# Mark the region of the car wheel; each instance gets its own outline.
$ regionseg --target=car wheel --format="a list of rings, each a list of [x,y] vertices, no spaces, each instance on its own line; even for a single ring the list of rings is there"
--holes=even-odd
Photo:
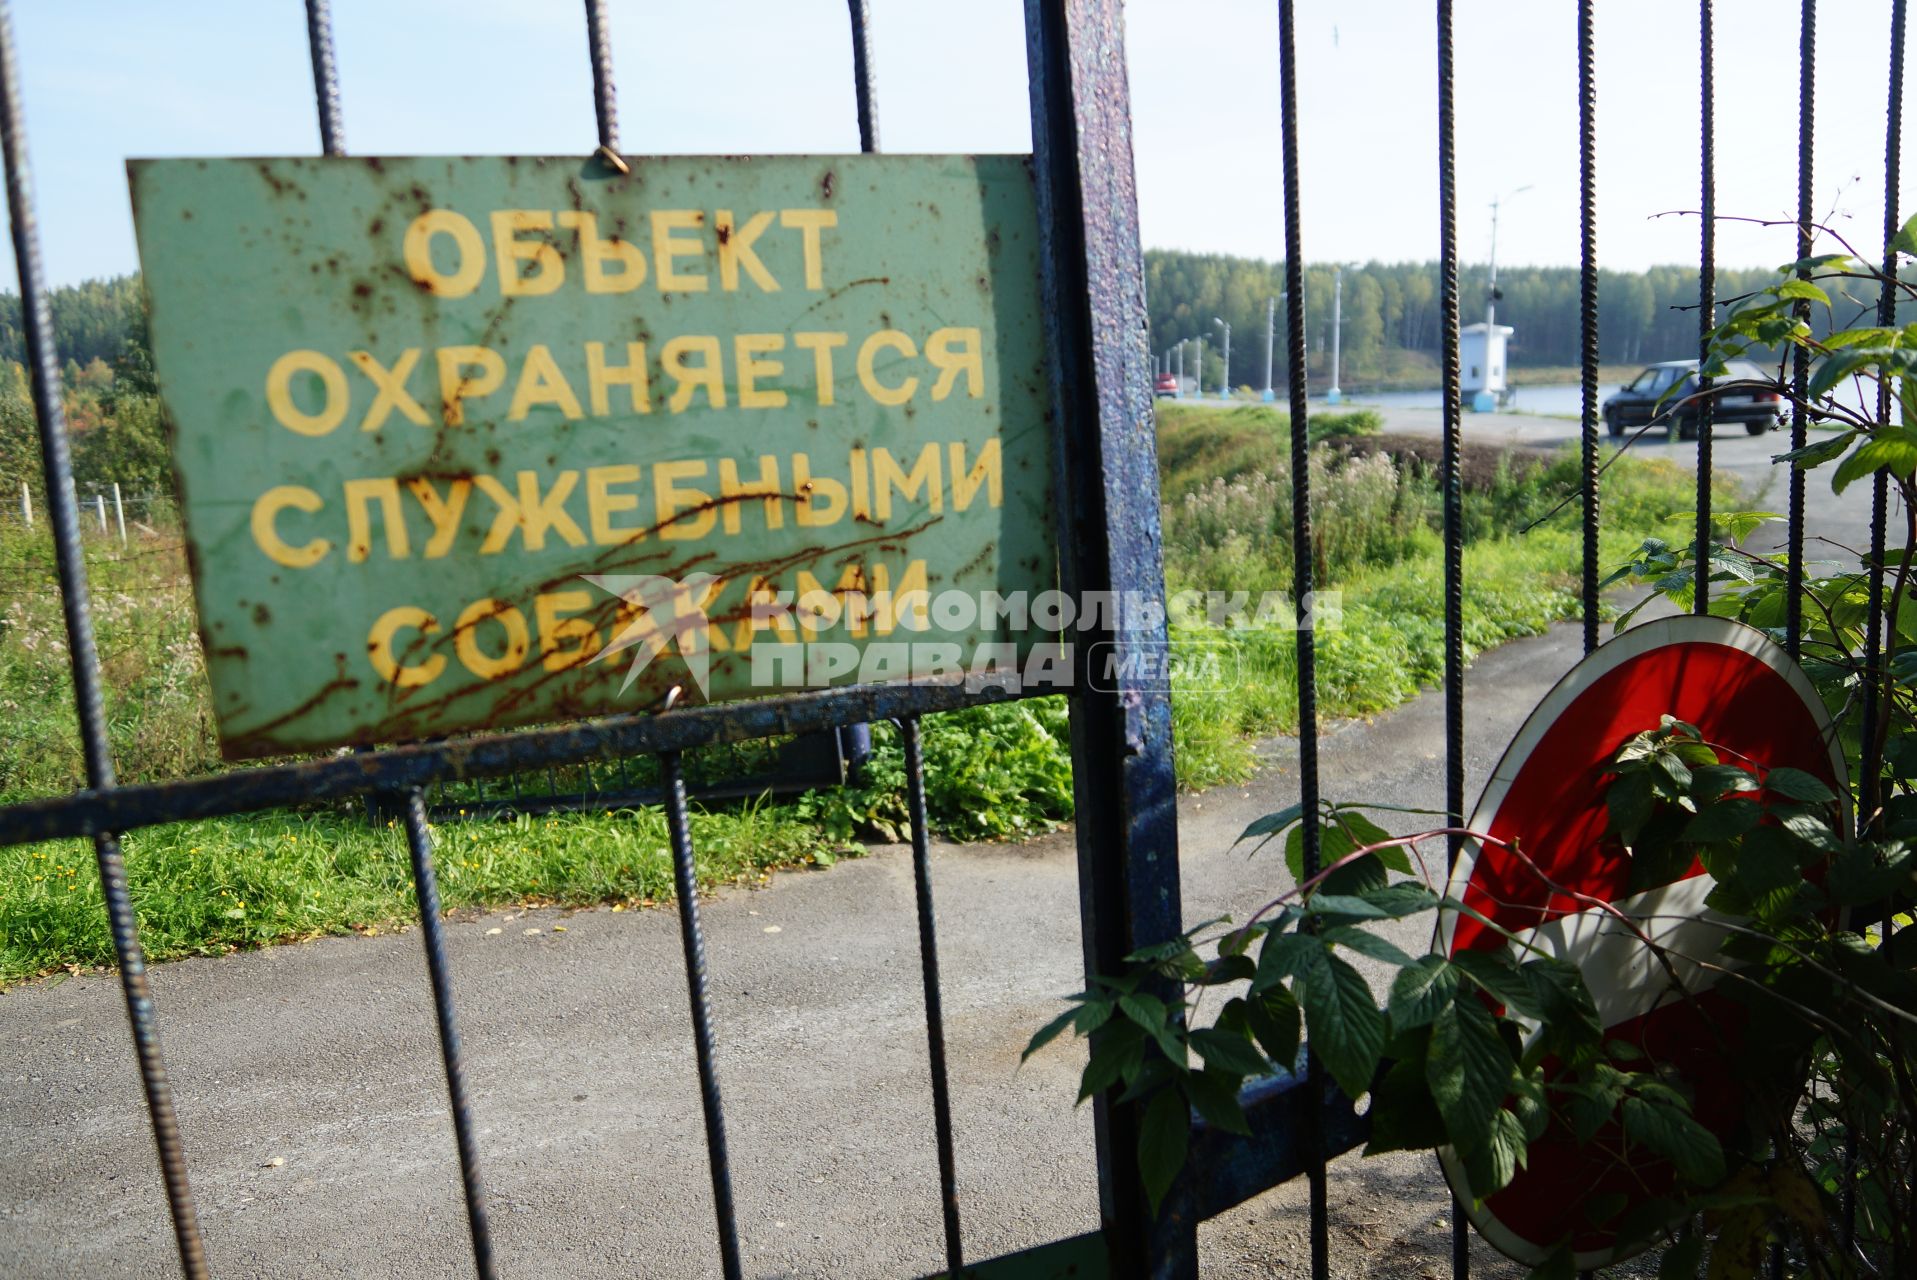
[[[1615,437],[1621,437],[1624,433],[1624,427],[1619,414],[1615,411],[1607,411],[1604,416],[1607,429],[1610,436]]]
[[[1677,439],[1685,441],[1694,440],[1697,436],[1698,423],[1694,418],[1680,418],[1676,420]]]
[[[1775,428],[1776,424],[1775,420],[1758,420],[1745,423],[1745,429],[1750,436],[1760,436]]]

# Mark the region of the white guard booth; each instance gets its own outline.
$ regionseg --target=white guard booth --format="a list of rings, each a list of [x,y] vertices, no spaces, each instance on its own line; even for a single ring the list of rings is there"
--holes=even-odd
[[[1460,335],[1461,395],[1475,412],[1493,412],[1509,398],[1506,355],[1507,341],[1514,331],[1510,326],[1480,322],[1462,327]]]

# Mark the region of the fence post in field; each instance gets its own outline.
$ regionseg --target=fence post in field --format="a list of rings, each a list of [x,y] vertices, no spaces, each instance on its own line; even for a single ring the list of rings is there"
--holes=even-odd
[[[104,495],[97,492],[95,497],[96,505],[96,511],[101,531],[103,535],[108,532],[108,528],[105,510]]]
[[[22,517],[25,527],[31,529],[33,525],[33,513],[29,486],[27,481],[22,480],[20,489]]]
[[[123,549],[128,545],[128,541],[121,488],[118,482],[113,482],[113,488],[114,504],[119,536]]]

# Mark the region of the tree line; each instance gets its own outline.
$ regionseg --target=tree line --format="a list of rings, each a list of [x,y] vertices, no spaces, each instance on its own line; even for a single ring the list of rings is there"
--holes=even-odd
[[[128,494],[171,492],[164,419],[150,352],[144,297],[137,274],[54,289],[49,293],[55,348],[63,363],[63,407],[70,431],[75,482],[81,492],[104,491],[117,481]],[[25,363],[27,359],[21,300],[17,294],[0,294],[0,500],[13,504],[23,481],[44,502],[38,437]]]
[[[1340,381],[1346,389],[1388,381],[1407,386],[1437,386],[1442,313],[1437,263],[1370,262],[1337,270],[1329,265],[1308,265],[1303,271],[1308,375],[1316,386],[1329,375],[1334,288],[1342,274],[1342,339]],[[1285,291],[1283,262],[1166,250],[1146,250],[1147,301],[1153,352],[1157,356],[1181,341],[1204,339],[1205,385],[1214,388],[1223,379],[1221,320],[1231,325],[1231,385],[1264,387],[1268,306]],[[1634,364],[1695,357],[1699,346],[1698,272],[1695,267],[1661,266],[1638,272],[1599,270],[1598,349],[1603,364]],[[1576,366],[1581,358],[1580,272],[1576,267],[1500,267],[1496,322],[1513,327],[1508,356],[1513,369]],[[1776,269],[1719,268],[1715,278],[1720,320],[1735,300],[1778,280]],[[1823,332],[1869,322],[1877,302],[1872,290],[1848,298],[1833,295],[1833,308],[1813,316],[1813,330]],[[1488,275],[1484,263],[1459,270],[1460,319],[1466,325],[1484,320]],[[1273,386],[1286,385],[1288,368],[1285,307],[1277,306],[1271,376]],[[1196,346],[1186,345],[1183,372],[1192,374]]]

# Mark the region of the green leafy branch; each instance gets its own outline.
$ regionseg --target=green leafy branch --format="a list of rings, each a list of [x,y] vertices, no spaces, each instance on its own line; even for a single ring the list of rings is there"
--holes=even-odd
[[[1621,1157],[1664,1161],[1689,1186],[1706,1186],[1724,1175],[1718,1140],[1694,1120],[1682,1089],[1656,1064],[1634,1067],[1635,1047],[1607,1040],[1577,967],[1537,949],[1475,908],[1438,890],[1419,844],[1457,835],[1507,850],[1560,893],[1610,912],[1615,909],[1550,882],[1521,849],[1493,837],[1448,826],[1392,837],[1354,806],[1326,805],[1318,816],[1320,849],[1330,864],[1258,909],[1243,925],[1215,919],[1129,957],[1123,974],[1097,977],[1069,1008],[1031,1038],[1027,1058],[1069,1028],[1093,1041],[1078,1100],[1109,1092],[1119,1101],[1145,1104],[1138,1163],[1155,1209],[1168,1192],[1188,1157],[1192,1113],[1224,1132],[1250,1133],[1238,1096],[1246,1080],[1301,1070],[1304,1037],[1332,1080],[1352,1099],[1372,1093],[1370,1153],[1444,1146],[1451,1148],[1480,1197],[1507,1185],[1555,1114],[1580,1132],[1605,1133]],[[1439,910],[1476,920],[1506,945],[1502,950],[1413,956],[1369,926]],[[1284,837],[1288,863],[1302,869],[1304,812],[1295,806],[1252,822],[1241,838],[1257,850]],[[1382,1007],[1350,956],[1381,962],[1395,971]],[[1209,1026],[1195,1018],[1203,994],[1213,987],[1237,987]],[[1168,985],[1178,994],[1168,1001],[1146,990]],[[1392,870],[1420,878],[1391,880]]]

